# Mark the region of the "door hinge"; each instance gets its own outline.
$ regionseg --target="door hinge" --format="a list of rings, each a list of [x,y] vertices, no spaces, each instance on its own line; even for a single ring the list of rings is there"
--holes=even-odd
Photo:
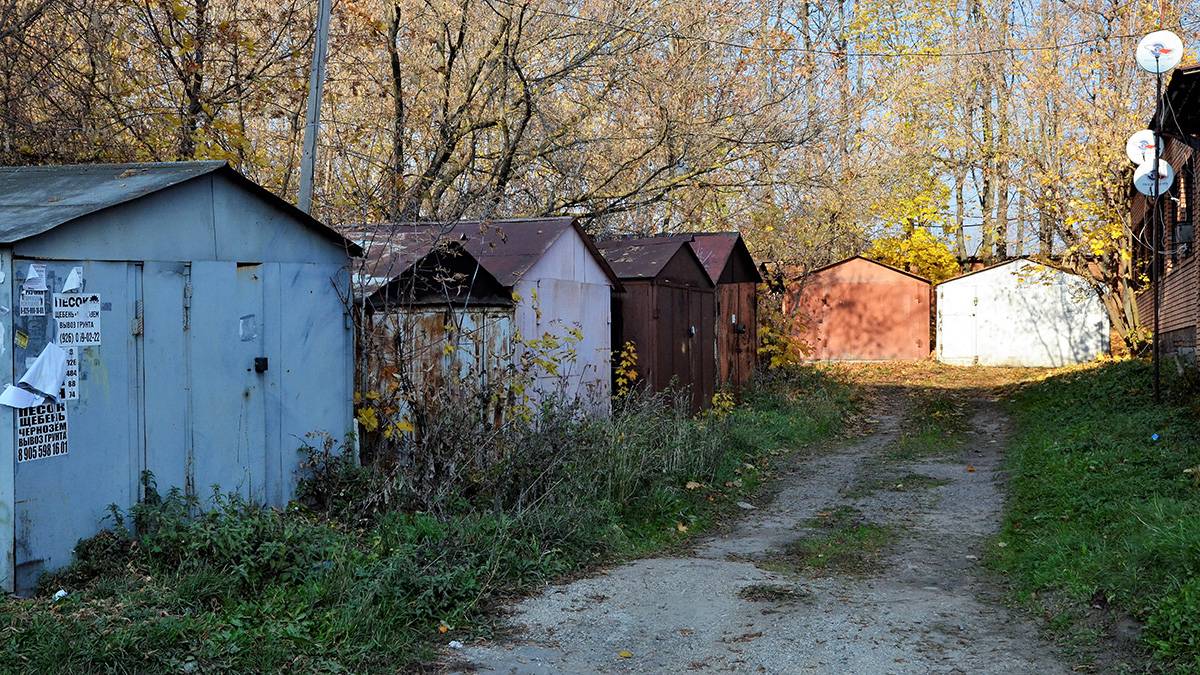
[[[143,313],[144,303],[142,300],[138,300],[135,304],[135,315],[132,321],[131,332],[135,337],[143,334],[144,326],[144,317]]]

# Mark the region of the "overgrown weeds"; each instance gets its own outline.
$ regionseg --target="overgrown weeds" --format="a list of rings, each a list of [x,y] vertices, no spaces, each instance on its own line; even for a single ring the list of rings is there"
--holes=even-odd
[[[995,548],[993,563],[1009,574],[1018,593],[1032,603],[1045,596],[1068,600],[1067,614],[1085,615],[1096,605],[1129,613],[1144,622],[1144,642],[1163,663],[1183,671],[1200,671],[1200,489],[1188,471],[1200,464],[1200,432],[1195,399],[1175,389],[1173,400],[1155,405],[1150,394],[1149,366],[1141,361],[1128,361],[1078,369],[1026,387],[1010,403],[1017,429],[1007,456],[1011,479],[1004,529]]]
[[[469,448],[495,454],[494,466],[431,478],[442,481],[435,491],[413,485],[432,464],[406,465],[401,457],[359,468],[327,440],[308,449],[309,459],[297,502],[285,510],[264,510],[228,494],[196,500],[172,491],[115,517],[111,529],[78,545],[75,564],[45,581],[40,597],[0,605],[0,625],[8,638],[0,646],[0,669],[7,671],[140,672],[395,671],[432,659],[438,641],[461,639],[487,629],[488,609],[497,601],[593,565],[653,550],[699,531],[758,484],[775,451],[835,435],[854,404],[851,388],[814,370],[765,374],[740,405],[724,415],[689,416],[682,398],[635,393],[616,401],[611,419],[595,419],[547,404],[537,422],[489,433],[493,446]],[[61,587],[70,594],[57,602],[46,596]]]

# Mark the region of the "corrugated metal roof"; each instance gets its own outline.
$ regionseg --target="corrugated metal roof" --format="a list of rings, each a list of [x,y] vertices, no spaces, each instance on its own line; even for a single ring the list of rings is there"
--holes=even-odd
[[[626,279],[647,279],[657,277],[668,262],[677,254],[681,247],[690,247],[690,237],[674,236],[631,239],[618,239],[598,243],[597,246],[619,278]]]
[[[47,232],[56,227],[84,216],[135,200],[170,187],[220,171],[234,180],[340,244],[346,245],[352,256],[362,252],[335,231],[283,199],[234,170],[225,161],[191,161],[186,162],[0,167],[0,243],[10,244]]]
[[[452,240],[458,242],[473,256],[503,285],[511,289],[565,231],[575,229],[614,286],[619,288],[619,280],[587,234],[581,230],[573,217],[549,217],[437,223],[390,223],[359,227],[351,236],[369,248],[376,242],[399,242],[402,251],[396,255],[399,262],[419,256],[439,241]],[[382,274],[391,274],[396,265],[378,267]],[[404,272],[401,268],[395,270],[395,275]]]

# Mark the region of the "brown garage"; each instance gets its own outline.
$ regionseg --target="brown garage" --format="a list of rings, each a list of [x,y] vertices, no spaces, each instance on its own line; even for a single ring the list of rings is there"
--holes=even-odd
[[[624,292],[613,295],[613,344],[616,351],[627,341],[634,343],[638,354],[638,368],[642,378],[654,391],[662,391],[674,384],[691,388],[693,411],[709,406],[714,392],[716,364],[714,345],[715,292],[714,286],[687,238],[659,237],[598,242],[598,247],[624,286]]]
[[[790,317],[792,335],[803,342],[805,357],[815,360],[913,360],[926,358],[930,353],[930,310],[931,284],[927,279],[861,256],[856,256],[815,270],[789,283],[783,306],[784,315]]]
[[[757,289],[762,280],[751,255],[740,234],[732,232],[690,234],[692,247],[715,286],[716,298],[716,321],[715,325],[717,372],[717,385],[739,389],[751,379],[757,364]]]

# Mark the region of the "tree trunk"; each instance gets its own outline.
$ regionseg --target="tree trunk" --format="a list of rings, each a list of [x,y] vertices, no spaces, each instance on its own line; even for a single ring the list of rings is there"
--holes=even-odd
[[[405,152],[404,137],[406,125],[406,113],[403,84],[403,70],[400,57],[398,42],[401,23],[401,5],[397,2],[393,7],[393,17],[389,25],[387,50],[389,57],[391,78],[392,114],[391,126],[392,144],[389,162],[390,177],[388,188],[388,216],[394,220],[401,218],[401,200],[405,190],[404,178],[405,164]]]
[[[188,66],[190,73],[185,73],[183,81],[186,105],[181,126],[179,150],[179,160],[194,160],[197,155],[197,133],[201,125],[201,119],[204,114],[203,92],[206,52],[209,36],[208,0],[195,0],[194,28],[193,37],[194,43]]]

